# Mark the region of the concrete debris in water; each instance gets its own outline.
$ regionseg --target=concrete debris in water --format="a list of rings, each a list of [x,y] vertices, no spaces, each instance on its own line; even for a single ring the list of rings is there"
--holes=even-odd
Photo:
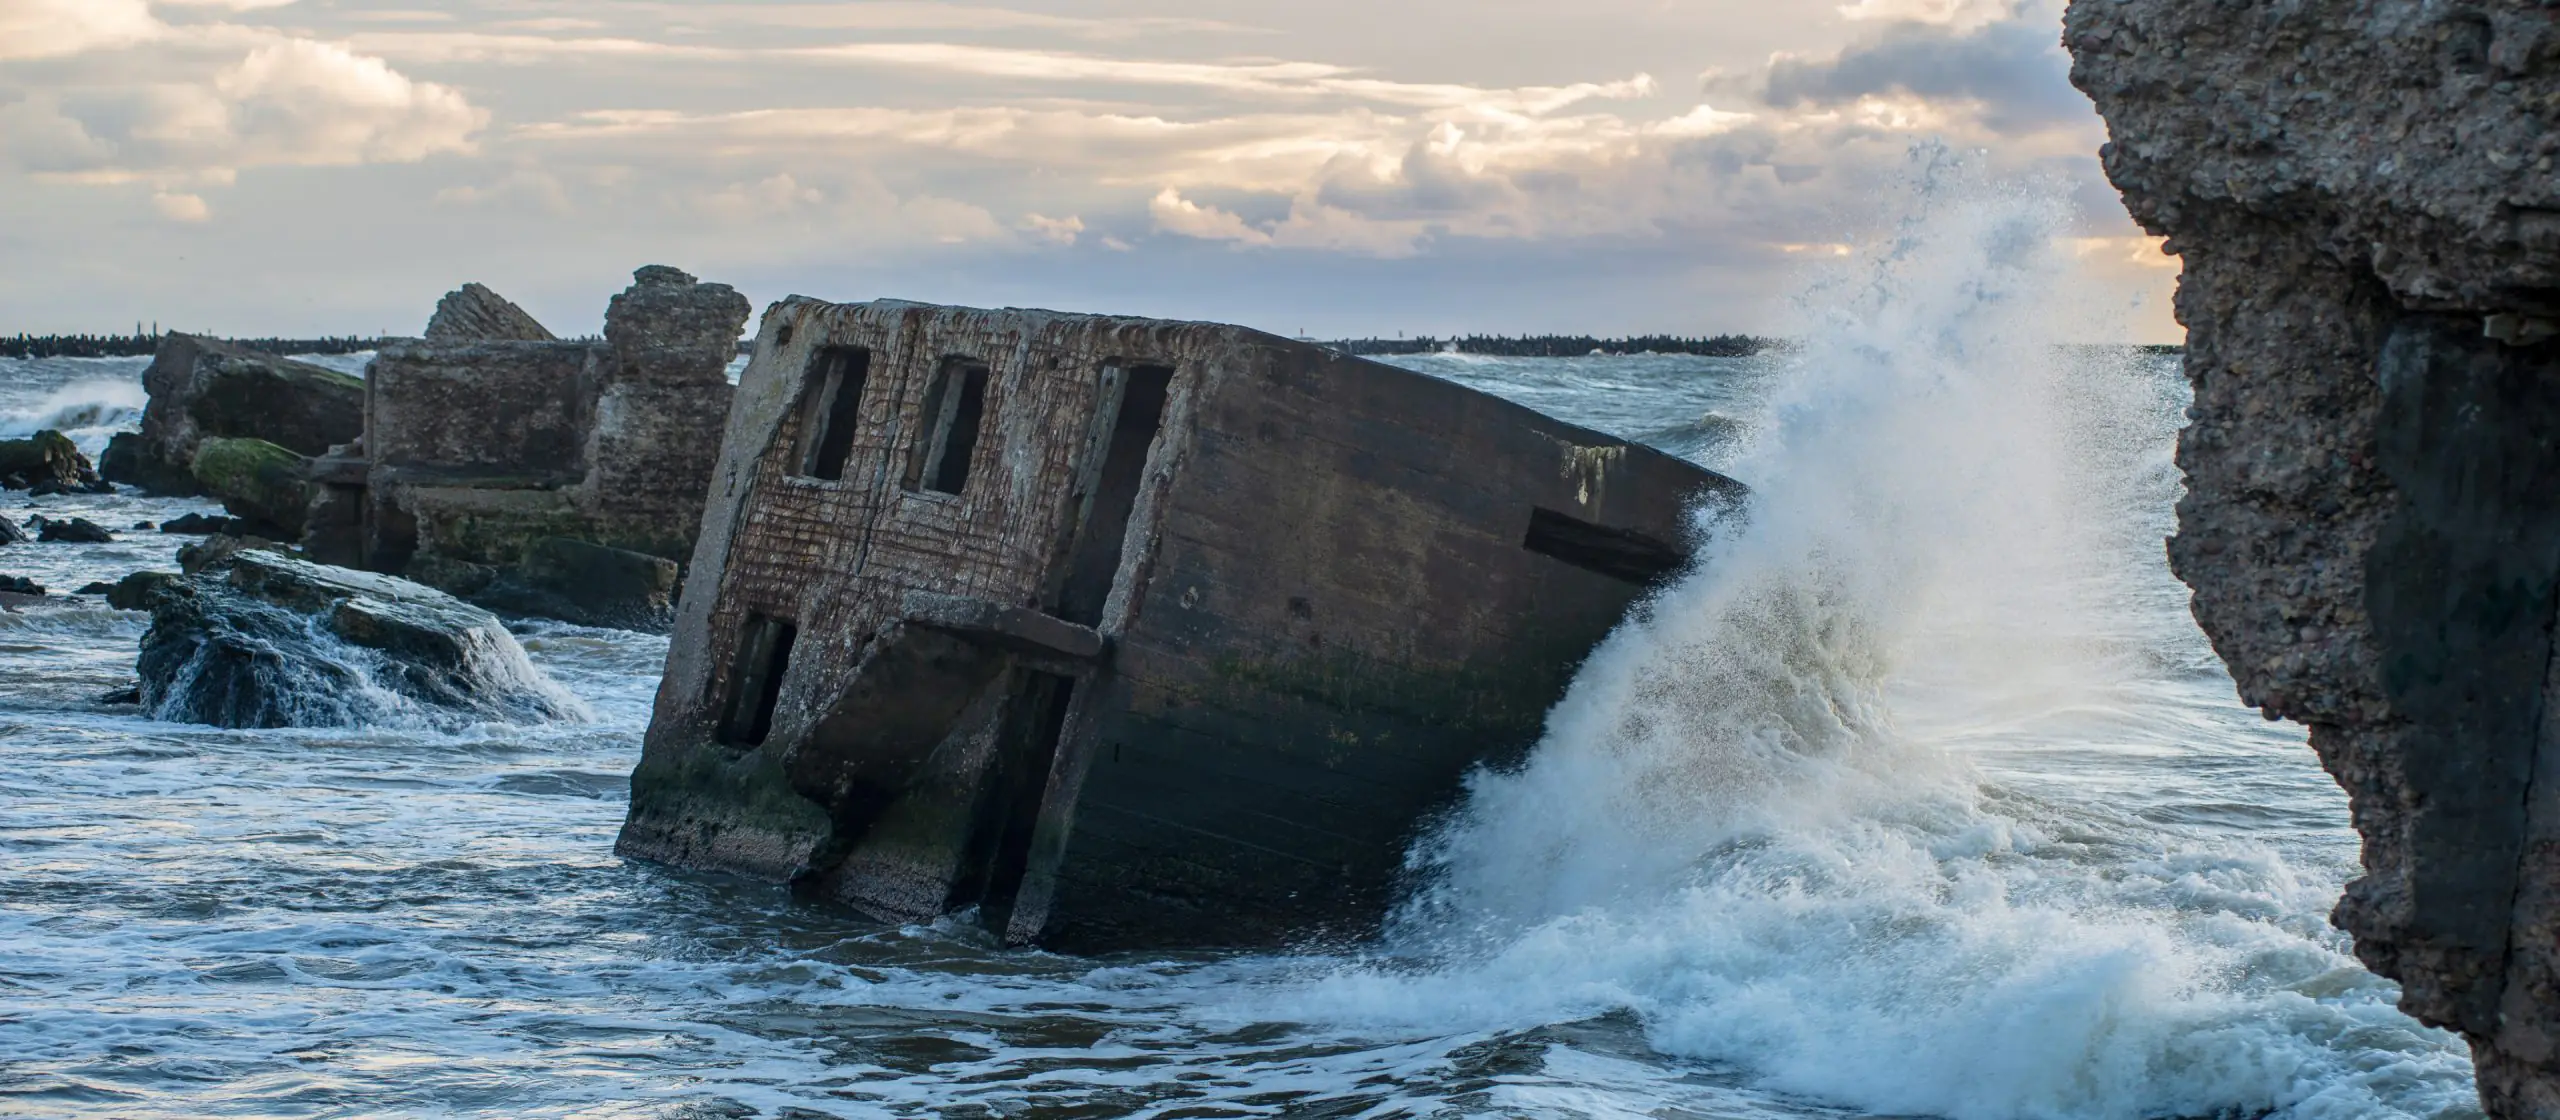
[[[426,338],[385,344],[372,365],[361,433],[313,462],[306,548],[327,562],[413,577],[502,607],[595,622],[665,627],[671,579],[654,567],[689,557],[733,391],[725,372],[751,307],[734,289],[651,265],[608,308],[604,342],[558,341],[493,309],[521,312],[475,284],[447,298]],[[605,551],[581,553],[591,578],[564,569],[560,540]],[[616,588],[629,594],[609,603],[602,597]],[[638,554],[605,564],[606,553]]]
[[[30,490],[39,494],[73,492],[99,492],[107,488],[88,458],[62,431],[43,430],[28,438],[0,440],[0,487],[15,490]]]
[[[2286,5],[2075,0],[2066,19],[2075,80],[2109,121],[2105,166],[2137,219],[2184,259],[2178,302],[2196,401],[2178,453],[2189,487],[2169,556],[2248,703],[2309,726],[2314,748],[2351,797],[2366,866],[2335,912],[2368,966],[2402,983],[2404,1009],[2471,1041],[2486,1109],[2501,1120],[2560,1116],[2560,726],[2553,640],[2560,588],[2560,170],[2560,9],[2521,1],[2321,0]]]
[[[467,283],[441,299],[423,334],[427,340],[488,341],[510,340],[540,342],[557,341],[557,337],[520,307],[480,283]]]
[[[202,337],[175,333],[165,336],[144,378],[148,398],[141,432],[116,435],[101,461],[104,478],[167,496],[190,496],[210,492],[227,500],[234,495],[207,490],[193,470],[200,444],[210,438],[260,439],[297,455],[312,456],[361,433],[366,389],[363,381],[322,367],[242,349]]]
[[[495,616],[424,586],[391,577],[330,568],[265,551],[240,550],[184,579],[142,573],[118,588],[117,606],[139,595],[153,616],[138,663],[142,704],[155,719],[238,728],[454,725],[483,722],[540,722],[580,717],[578,705],[541,676]]]
[[[1473,765],[1525,751],[1582,659],[1654,582],[1683,567],[1689,503],[1739,486],[1689,464],[1444,381],[1232,326],[888,303],[839,305],[794,298],[768,311],[730,423],[618,851],[637,857],[789,881],[891,920],[969,913],[1003,939],[1072,949],[1259,944],[1365,931],[1384,916],[1407,844]]]

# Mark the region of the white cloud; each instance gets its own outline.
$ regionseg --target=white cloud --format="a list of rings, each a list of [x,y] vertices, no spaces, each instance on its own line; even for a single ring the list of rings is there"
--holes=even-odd
[[[219,8],[237,12],[279,8],[295,4],[299,0],[151,0],[155,4],[165,7],[196,7]]]
[[[1841,16],[1852,21],[1929,23],[1970,30],[2008,18],[2013,12],[2012,0],[1855,0],[1836,9]]]
[[[1036,213],[1027,213],[1018,227],[1031,235],[1034,239],[1056,245],[1069,246],[1075,244],[1086,227],[1081,217],[1073,215],[1062,218],[1052,218]]]
[[[200,223],[208,220],[210,216],[209,206],[202,197],[194,194],[161,192],[153,194],[152,201],[154,208],[162,217],[172,221],[184,223]]]
[[[1150,201],[1149,210],[1157,228],[1165,232],[1198,239],[1235,242],[1242,245],[1263,246],[1272,244],[1271,234],[1248,224],[1240,215],[1211,206],[1204,206],[1185,199],[1176,188],[1167,187]]]
[[[154,80],[85,83],[0,106],[0,160],[28,171],[106,180],[228,173],[241,167],[413,162],[444,152],[467,152],[489,116],[452,88],[411,79],[383,62],[327,43],[252,31],[245,38],[254,45],[228,63],[205,65],[201,48],[168,51],[151,60]]]
[[[158,37],[166,28],[150,12],[143,0],[0,0],[0,60],[60,57],[131,45]]]

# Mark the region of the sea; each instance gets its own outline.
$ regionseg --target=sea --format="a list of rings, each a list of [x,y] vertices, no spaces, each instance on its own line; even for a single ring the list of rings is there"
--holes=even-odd
[[[1530,360],[1433,353],[1393,361],[1730,472],[1755,490],[1745,507],[1698,513],[1698,566],[1646,602],[1591,656],[1523,763],[1480,774],[1407,853],[1417,885],[1368,941],[1271,951],[1075,957],[995,945],[965,925],[885,926],[764,884],[625,861],[612,853],[667,639],[535,620],[510,624],[536,664],[593,712],[550,726],[234,731],[156,722],[100,698],[130,681],[145,618],[66,591],[172,563],[181,539],[133,527],[212,506],[131,495],[0,496],[0,516],[84,516],[118,530],[115,543],[0,547],[0,570],[56,589],[50,602],[0,612],[0,1117],[1177,1117],[2110,1120],[2477,1118],[2461,1040],[2408,1019],[2327,918],[2359,856],[2344,800],[2294,727],[2242,707],[2161,555],[2181,486],[2171,451],[2188,397],[2175,355],[2078,344],[2107,326],[2055,244],[2076,219],[2046,191],[1979,189],[1929,194],[1827,271],[1796,277],[1794,345],[1744,360],[1655,354]],[[139,421],[141,360],[0,360],[0,435],[63,428],[92,452]]]

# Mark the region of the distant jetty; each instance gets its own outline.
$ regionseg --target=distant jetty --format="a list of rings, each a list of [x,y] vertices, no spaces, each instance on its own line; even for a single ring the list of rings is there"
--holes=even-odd
[[[1616,355],[1651,353],[1745,358],[1782,345],[1781,340],[1735,335],[1703,337],[1655,336],[1607,339],[1588,336],[1495,336],[1473,335],[1443,339],[1427,336],[1413,338],[1340,340],[1321,344],[1342,353],[1359,356],[1404,355],[1452,351],[1461,353],[1513,357],[1572,357],[1596,353]]]
[[[156,353],[164,336],[161,332],[138,332],[128,335],[29,335],[24,333],[0,338],[0,357],[31,358],[84,357],[147,357]],[[306,339],[263,338],[226,340],[230,345],[243,349],[279,355],[354,353],[378,348],[380,339],[349,336]]]

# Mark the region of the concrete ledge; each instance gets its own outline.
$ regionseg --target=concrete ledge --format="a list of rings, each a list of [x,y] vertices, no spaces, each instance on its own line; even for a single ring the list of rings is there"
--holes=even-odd
[[[1039,612],[975,598],[912,590],[903,600],[906,621],[1021,653],[1053,656],[1075,661],[1099,661],[1105,646],[1099,632]]]

